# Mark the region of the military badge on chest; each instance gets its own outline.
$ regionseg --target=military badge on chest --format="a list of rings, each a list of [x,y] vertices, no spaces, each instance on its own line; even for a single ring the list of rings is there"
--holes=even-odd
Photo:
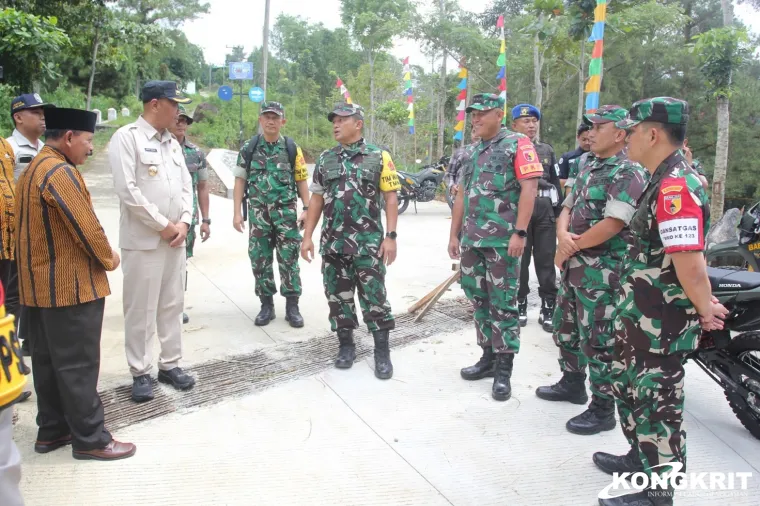
[[[157,176],[156,175],[159,169],[155,166],[151,166],[148,168],[148,172],[151,177]]]

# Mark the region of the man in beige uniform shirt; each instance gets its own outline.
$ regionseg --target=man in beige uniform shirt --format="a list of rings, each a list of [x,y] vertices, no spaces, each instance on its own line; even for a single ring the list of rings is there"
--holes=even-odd
[[[191,102],[177,92],[176,83],[169,81],[148,81],[142,89],[143,113],[135,122],[119,129],[110,140],[109,157],[116,191],[121,202],[120,243],[122,258],[126,353],[133,380],[132,398],[136,403],[154,399],[151,376],[153,336],[157,334],[161,349],[158,365],[158,381],[169,384],[180,390],[189,390],[196,381],[178,366],[181,356],[182,311],[184,303],[185,241],[192,218],[192,182],[181,147],[168,130],[177,120],[178,104]]]

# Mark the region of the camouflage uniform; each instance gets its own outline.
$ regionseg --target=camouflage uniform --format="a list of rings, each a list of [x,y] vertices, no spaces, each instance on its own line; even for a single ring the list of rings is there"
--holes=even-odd
[[[471,152],[462,167],[461,190],[464,194],[464,209],[460,263],[462,287],[475,308],[474,317],[478,335],[478,343],[484,350],[484,358],[507,355],[511,361],[520,348],[520,328],[518,319],[517,294],[521,258],[508,255],[508,247],[512,234],[516,232],[518,205],[521,194],[521,181],[542,176],[543,170],[534,147],[527,136],[503,128],[492,139],[482,140]],[[504,107],[503,98],[489,94],[474,95],[467,112],[475,110],[484,111]],[[496,394],[496,384],[500,374],[496,370],[493,396],[499,400],[507,400],[512,391]],[[464,370],[461,375],[466,379],[477,379]],[[510,361],[506,381],[512,370]]]
[[[615,324],[615,359],[612,365],[613,390],[618,400],[618,409],[624,434],[640,458],[647,473],[665,474],[667,467],[652,471],[651,467],[674,462],[686,463],[685,432],[682,427],[684,400],[684,355],[697,348],[701,332],[698,315],[677,277],[671,254],[686,251],[704,252],[704,238],[709,228],[709,208],[707,196],[696,173],[679,151],[675,150],[654,172],[631,223],[633,246],[627,259]],[[688,103],[673,98],[663,97],[635,102],[628,119],[618,124],[627,129],[643,120],[685,125],[688,119]]]
[[[462,175],[460,170],[465,159],[470,156],[471,152],[477,144],[469,144],[458,149],[452,156],[443,179],[448,190],[454,185],[459,184]]]
[[[248,251],[255,280],[255,294],[260,297],[270,297],[277,293],[273,265],[275,248],[277,257],[281,283],[280,292],[283,297],[299,297],[302,292],[299,263],[301,236],[298,229],[297,196],[296,183],[308,179],[308,172],[301,148],[297,147],[295,167],[291,167],[285,140],[282,136],[274,143],[268,143],[262,135],[248,160],[250,139],[242,148],[238,157],[235,177],[246,179],[248,187],[248,214],[250,234]]]
[[[186,256],[188,259],[193,257],[193,250],[196,238],[196,230],[199,220],[198,195],[198,182],[208,180],[208,170],[206,158],[202,150],[185,138],[182,144],[181,144],[186,163],[192,179],[193,189],[193,209],[192,222],[189,228],[186,240]]]
[[[595,158],[593,153],[589,151],[569,161],[568,162],[568,176],[565,184],[565,188],[572,189],[580,172],[587,163],[591,163]]]
[[[396,324],[386,295],[385,280],[386,268],[378,252],[385,236],[382,223],[379,201],[382,192],[398,191],[400,185],[389,153],[362,140],[347,146],[339,145],[323,152],[317,161],[310,190],[324,198],[323,220],[319,253],[323,256],[322,270],[325,293],[328,300],[330,325],[333,331],[357,328],[359,324],[353,294],[357,288],[364,322],[370,332],[393,329]],[[344,113],[359,110],[349,104]]]

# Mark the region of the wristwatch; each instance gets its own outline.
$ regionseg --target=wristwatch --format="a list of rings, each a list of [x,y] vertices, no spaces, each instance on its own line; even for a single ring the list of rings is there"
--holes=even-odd
[[[527,236],[528,235],[526,230],[519,229],[515,229],[515,233],[521,238],[526,238]]]
[[[207,218],[206,219],[202,219],[202,223],[210,225],[211,224],[211,220]]]
[[[393,232],[388,232],[386,233],[386,237],[392,239],[392,240],[396,240],[397,236],[397,234],[394,230]]]

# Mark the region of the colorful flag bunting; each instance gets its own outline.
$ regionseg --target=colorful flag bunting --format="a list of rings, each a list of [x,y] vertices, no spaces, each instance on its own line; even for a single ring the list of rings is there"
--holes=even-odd
[[[497,26],[500,30],[500,38],[501,42],[500,47],[500,53],[497,61],[497,65],[500,69],[496,78],[499,83],[498,88],[501,97],[504,101],[504,115],[502,123],[506,126],[507,112],[507,88],[506,65],[506,41],[504,25],[504,16],[500,15],[497,21]]]
[[[407,109],[409,112],[408,119],[409,133],[413,136],[415,133],[414,121],[415,115],[414,110],[413,87],[411,73],[411,68],[409,62],[409,57],[403,58],[403,78],[405,82],[405,88],[404,95],[407,96],[407,101],[408,105]]]
[[[344,84],[340,78],[338,78],[336,84],[336,88],[338,88],[345,99],[346,103],[350,104],[352,103],[350,95],[347,89]]]
[[[467,68],[460,61],[458,76],[462,79],[457,87],[460,91],[457,96],[458,105],[456,109],[458,111],[456,117],[456,123],[454,129],[455,132],[453,138],[456,141],[462,141],[463,139],[466,115],[465,110],[466,109],[468,72]]]
[[[586,97],[585,108],[587,113],[594,113],[599,106],[599,95],[600,91],[603,65],[603,40],[606,18],[607,0],[597,0],[597,5],[594,12],[594,23],[589,41],[594,43],[592,58],[589,63],[589,77],[585,87]]]

